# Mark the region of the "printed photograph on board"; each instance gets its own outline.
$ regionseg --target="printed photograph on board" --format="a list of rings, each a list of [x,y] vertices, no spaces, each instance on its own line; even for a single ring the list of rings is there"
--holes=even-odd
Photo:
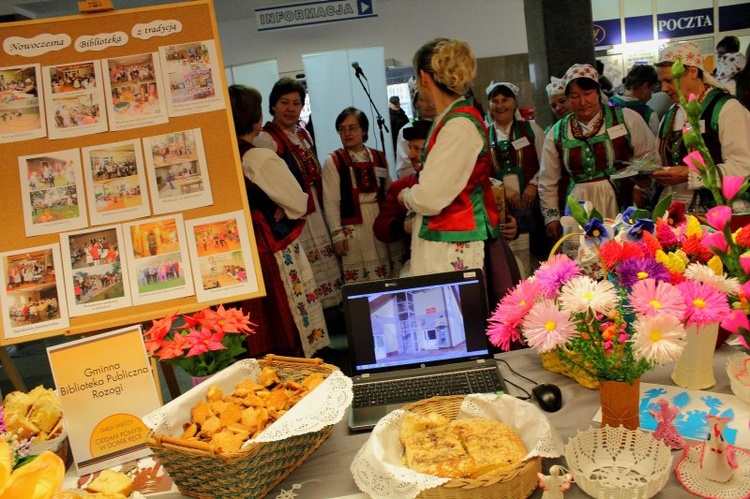
[[[86,202],[81,171],[80,154],[78,149],[68,150],[18,157],[19,171],[26,236],[49,234],[86,227],[88,225],[86,209]]]
[[[200,129],[191,129],[143,139],[149,175],[149,185],[154,212],[158,214],[196,208],[213,204],[205,153]]]
[[[111,130],[115,131],[164,123],[168,122],[166,103],[163,97],[161,73],[158,54],[155,52],[115,58],[105,59],[103,65],[108,74],[104,80],[108,109],[109,125]]]
[[[108,131],[104,107],[105,102],[103,88],[101,81],[101,66],[98,60],[77,63],[54,66],[45,66],[42,71],[44,82],[46,113],[48,128],[48,135],[50,139],[60,139],[80,136]]]
[[[41,80],[41,68],[39,64],[32,64],[28,65],[14,66],[0,68],[0,143],[14,142],[44,137],[46,136],[46,124],[44,116],[43,94],[40,90]]]
[[[133,304],[150,303],[193,295],[194,293],[183,220],[182,215],[178,214],[161,218],[144,220],[125,224],[123,229],[125,252],[128,262]]]
[[[2,269],[2,287],[0,291],[5,339],[11,338],[69,327],[69,320],[62,278],[61,258],[59,245],[53,244],[4,253],[0,257]]]
[[[82,149],[84,174],[86,179],[88,202],[92,224],[103,224],[149,216],[150,210],[141,142],[135,139],[132,140],[86,148]]]
[[[160,57],[163,70],[164,86],[169,93],[167,104],[170,116],[182,116],[200,112],[224,109],[225,105],[223,90],[214,85],[222,81],[222,68],[217,65],[218,60],[214,40],[207,40],[175,45],[160,46]]]
[[[89,230],[82,232],[73,232],[60,235],[69,312],[71,316],[86,315],[131,306],[129,283],[127,279],[126,266],[121,254],[122,230],[121,226],[109,226]]]
[[[258,285],[253,265],[244,213],[241,211],[186,221],[186,229],[189,241],[192,267],[196,273],[195,284],[197,298],[202,301],[219,298],[224,298],[257,291]]]

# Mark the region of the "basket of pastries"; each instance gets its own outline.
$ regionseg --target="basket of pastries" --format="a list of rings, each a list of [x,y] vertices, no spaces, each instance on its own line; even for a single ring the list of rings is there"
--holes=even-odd
[[[317,359],[306,359],[269,355],[262,359],[248,359],[237,362],[144,418],[144,422],[150,429],[146,442],[163,465],[182,494],[194,497],[229,498],[256,498],[264,496],[308,457],[330,434],[332,426],[343,418],[352,398],[351,381],[335,367]]]
[[[373,497],[436,499],[441,498],[527,498],[538,486],[537,473],[542,471],[542,457],[560,457],[564,448],[561,438],[542,412],[536,406],[507,395],[475,394],[466,396],[433,397],[407,405],[381,419],[351,465],[351,471],[359,488]]]
[[[3,402],[3,415],[6,432],[16,435],[19,441],[31,441],[30,453],[35,455],[47,450],[54,452],[66,463],[69,456],[69,444],[63,423],[62,409],[59,399],[54,391],[39,385],[27,393],[20,391],[14,391],[7,394]]]

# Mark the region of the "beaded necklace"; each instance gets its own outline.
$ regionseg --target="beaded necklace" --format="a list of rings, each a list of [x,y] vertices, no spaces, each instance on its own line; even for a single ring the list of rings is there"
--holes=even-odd
[[[581,140],[585,140],[597,135],[603,125],[604,119],[604,114],[601,107],[591,122],[590,131],[587,133],[583,131],[580,121],[574,117],[571,121],[571,130],[574,138]]]

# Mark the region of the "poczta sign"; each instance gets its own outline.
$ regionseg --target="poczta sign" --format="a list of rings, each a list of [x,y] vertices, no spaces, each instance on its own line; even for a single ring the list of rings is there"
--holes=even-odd
[[[687,11],[664,14],[658,14],[657,19],[658,36],[660,39],[669,38],[673,38],[712,33],[714,22],[712,9],[698,9],[700,10]]]

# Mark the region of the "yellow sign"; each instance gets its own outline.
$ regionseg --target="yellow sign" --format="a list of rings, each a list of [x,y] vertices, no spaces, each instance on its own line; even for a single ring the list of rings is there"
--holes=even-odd
[[[66,427],[74,460],[79,476],[151,454],[143,440],[148,430],[140,418],[160,407],[160,402],[143,341],[140,326],[133,326],[119,330],[48,348],[48,355],[57,390],[61,400]]]

